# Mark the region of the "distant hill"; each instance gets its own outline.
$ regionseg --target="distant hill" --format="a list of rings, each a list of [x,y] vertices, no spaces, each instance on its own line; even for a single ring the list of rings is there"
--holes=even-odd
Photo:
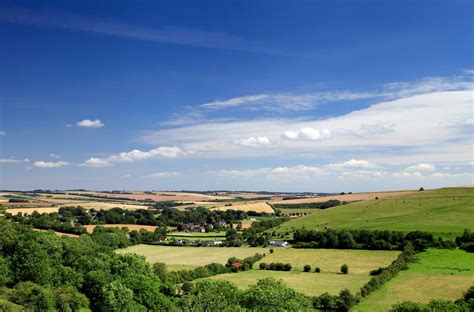
[[[453,237],[467,228],[474,230],[474,188],[444,188],[440,189],[419,192],[409,195],[397,196],[367,201],[359,202],[317,211],[307,216],[291,220],[282,224],[277,231],[281,232],[304,227],[308,229],[318,229],[322,230],[326,228],[368,229],[410,231],[419,230],[431,232],[439,236],[448,237]]]

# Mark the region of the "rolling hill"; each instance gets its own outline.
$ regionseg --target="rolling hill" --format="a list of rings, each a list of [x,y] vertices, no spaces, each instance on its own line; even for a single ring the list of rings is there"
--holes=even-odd
[[[375,200],[359,202],[317,211],[307,216],[285,222],[276,230],[280,233],[290,231],[297,228],[316,229],[334,228],[386,230],[412,231],[417,230],[432,232],[438,236],[449,237],[455,236],[466,228],[474,230],[474,188],[462,187],[458,188],[445,188],[420,192],[409,195],[391,197]]]

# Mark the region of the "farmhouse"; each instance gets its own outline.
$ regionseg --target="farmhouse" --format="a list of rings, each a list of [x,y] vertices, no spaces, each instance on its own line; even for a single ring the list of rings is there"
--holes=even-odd
[[[269,241],[270,245],[277,247],[285,247],[289,246],[289,243],[286,241]]]

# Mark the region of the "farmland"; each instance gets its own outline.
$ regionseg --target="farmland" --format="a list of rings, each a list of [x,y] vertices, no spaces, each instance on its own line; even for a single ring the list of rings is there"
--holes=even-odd
[[[92,233],[97,226],[109,228],[122,228],[126,227],[129,231],[133,231],[134,230],[138,231],[142,229],[152,232],[158,227],[154,226],[141,225],[133,224],[105,224],[99,225],[101,224],[97,225],[84,225],[84,226],[89,234]]]
[[[240,204],[228,206],[226,206],[214,208],[214,210],[223,211],[228,210],[249,211],[263,212],[268,213],[272,213],[274,212],[270,205],[266,203],[262,202],[263,203],[258,203]]]
[[[266,277],[272,277],[282,279],[288,286],[308,295],[318,295],[324,292],[328,292],[332,294],[336,294],[342,289],[347,288],[355,293],[370,279],[369,271],[379,267],[389,265],[397,256],[399,252],[389,251],[371,251],[349,250],[319,249],[306,249],[276,248],[273,254],[267,254],[260,262],[270,263],[273,262],[289,263],[293,266],[292,271],[288,272],[261,270],[258,269],[258,263],[255,264],[254,269],[236,274],[229,273],[212,277],[212,279],[224,280],[228,280],[234,283],[240,288],[245,289],[256,282],[259,279]],[[340,266],[345,263],[350,267],[350,273],[346,275],[340,273]],[[312,272],[303,272],[303,266],[308,264],[312,266]],[[316,267],[321,268],[321,273],[313,273]]]
[[[225,264],[230,257],[234,257],[243,258],[254,255],[257,253],[269,253],[269,248],[235,247],[228,247],[224,248],[216,247],[179,247],[163,246],[141,245],[135,245],[122,250],[118,250],[119,253],[136,253],[145,256],[147,260],[151,263],[161,262],[170,265],[184,265],[192,267],[201,266],[213,263],[218,263]]]
[[[286,200],[280,199],[273,200],[269,203],[274,204],[289,204],[312,203],[325,202],[331,200],[338,200],[342,202],[364,201],[369,200],[373,200],[377,198],[383,198],[397,196],[401,196],[415,193],[417,191],[410,190],[405,191],[378,192],[363,193],[359,193],[339,195],[324,196],[293,199]]]
[[[343,228],[354,229],[381,229],[405,231],[413,231],[418,230],[431,232],[439,236],[452,237],[462,232],[466,227],[474,229],[474,188],[446,188],[415,193],[410,195],[396,196],[376,200],[354,203],[317,211],[311,214],[282,224],[278,230],[280,232],[290,231],[294,228],[320,229],[329,228],[339,229]]]
[[[474,254],[465,252],[460,250],[444,250],[431,249],[418,255],[418,262],[410,264],[408,271],[403,271],[397,276],[385,284],[384,287],[376,291],[358,305],[355,309],[359,311],[387,311],[393,304],[407,300],[418,302],[426,303],[433,299],[455,300],[460,298],[467,289],[474,284]]]

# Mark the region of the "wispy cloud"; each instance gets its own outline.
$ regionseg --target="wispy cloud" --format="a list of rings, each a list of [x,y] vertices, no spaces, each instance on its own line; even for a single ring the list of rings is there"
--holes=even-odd
[[[167,178],[180,176],[180,173],[172,171],[166,171],[164,172],[158,172],[151,174],[143,176],[145,178]]]
[[[67,162],[61,161],[55,162],[39,161],[35,161],[34,164],[34,166],[42,168],[57,168],[67,166],[70,164]]]
[[[27,158],[23,159],[7,158],[1,158],[0,160],[0,164],[11,164],[22,163],[29,162],[29,159]]]
[[[61,156],[57,154],[52,153],[48,155],[51,156],[49,157],[55,158],[58,159],[56,158],[61,158]]]
[[[77,124],[78,127],[95,128],[100,128],[104,126],[104,124],[98,119],[93,120],[87,119],[86,119],[79,121]]]
[[[10,23],[52,28],[93,33],[102,35],[126,38],[137,40],[198,47],[230,50],[257,53],[279,55],[295,55],[285,50],[271,47],[260,41],[248,39],[226,33],[184,28],[172,26],[167,26],[159,28],[144,27],[127,23],[120,21],[96,17],[85,16],[64,11],[54,10],[34,10],[15,7],[17,8],[0,8],[0,23]]]
[[[5,136],[7,133],[4,131],[0,131],[0,136]]]

